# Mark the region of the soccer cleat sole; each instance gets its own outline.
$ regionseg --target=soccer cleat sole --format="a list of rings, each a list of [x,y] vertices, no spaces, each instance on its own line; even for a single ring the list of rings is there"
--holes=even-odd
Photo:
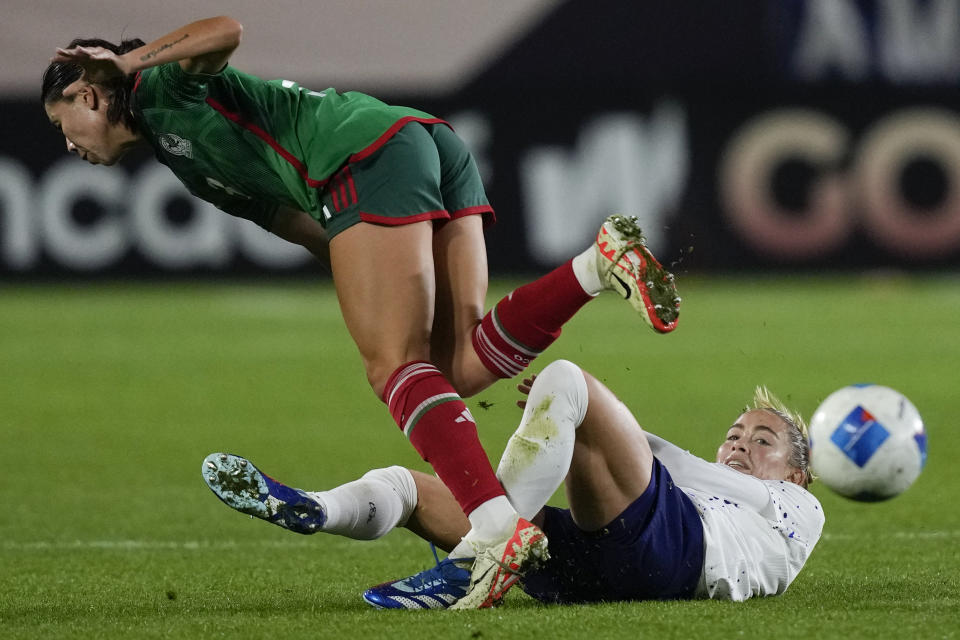
[[[676,328],[679,315],[680,298],[677,294],[674,275],[662,267],[646,246],[646,241],[635,217],[615,215],[609,217],[600,228],[595,245],[601,257],[601,276],[609,288],[621,294],[654,330],[661,333],[669,333]]]
[[[248,460],[232,454],[214,453],[205,458],[202,469],[203,479],[212,492],[223,502],[235,510],[256,517],[301,534],[311,534],[319,531],[326,519],[326,515],[320,505],[302,491],[287,486],[274,480],[259,470]]]

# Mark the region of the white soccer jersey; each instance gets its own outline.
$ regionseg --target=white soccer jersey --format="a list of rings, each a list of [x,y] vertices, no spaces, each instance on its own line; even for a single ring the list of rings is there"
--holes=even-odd
[[[783,593],[798,574],[821,535],[825,519],[820,503],[811,493],[796,484],[785,481],[761,480],[719,463],[708,462],[652,434],[646,434],[654,454],[668,470],[676,485],[687,494],[701,514],[705,544],[704,566],[697,592],[697,596],[740,601],[750,597]]]

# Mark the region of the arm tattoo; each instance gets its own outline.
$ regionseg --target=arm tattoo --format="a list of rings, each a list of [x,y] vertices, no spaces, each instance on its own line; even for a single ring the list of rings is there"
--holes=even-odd
[[[171,42],[164,44],[157,48],[141,56],[140,60],[145,62],[155,57],[163,51],[172,47],[189,37],[190,34],[184,34],[183,36]]]

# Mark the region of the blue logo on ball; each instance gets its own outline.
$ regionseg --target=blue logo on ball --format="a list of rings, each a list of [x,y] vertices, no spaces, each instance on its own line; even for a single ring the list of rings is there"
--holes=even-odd
[[[881,425],[868,411],[861,406],[856,406],[832,434],[830,440],[852,461],[860,467],[864,466],[890,435],[888,430]]]
[[[927,444],[925,431],[914,435],[914,439],[917,445],[918,449],[920,453],[921,461],[921,469],[924,467],[927,459]]]

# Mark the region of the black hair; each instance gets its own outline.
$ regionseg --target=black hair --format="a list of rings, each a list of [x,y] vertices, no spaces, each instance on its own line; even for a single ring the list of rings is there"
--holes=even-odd
[[[100,84],[110,94],[110,102],[107,112],[108,121],[112,123],[122,123],[131,130],[135,130],[136,124],[130,109],[131,92],[135,81],[135,73],[110,79]],[[65,89],[83,75],[83,69],[79,64],[67,62],[51,62],[43,75],[41,95],[41,103],[45,105],[61,100]],[[97,38],[78,38],[71,41],[66,48],[81,46],[88,47],[102,47],[120,55],[145,45],[144,41],[136,38],[122,41],[119,45]]]

